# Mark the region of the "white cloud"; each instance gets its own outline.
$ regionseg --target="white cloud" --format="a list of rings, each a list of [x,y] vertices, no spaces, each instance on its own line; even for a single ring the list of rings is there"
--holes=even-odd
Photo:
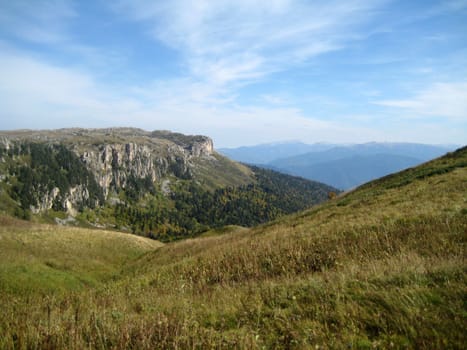
[[[87,72],[65,67],[59,67],[16,53],[0,53],[0,98],[2,102],[2,108],[0,112],[0,129],[19,128],[53,128],[77,126],[85,127],[132,126],[148,129],[167,129],[191,134],[196,133],[212,136],[218,146],[234,146],[293,139],[311,142],[324,140],[337,141],[355,141],[355,135],[372,135],[372,131],[325,121],[305,116],[299,109],[290,107],[273,107],[237,106],[224,103],[229,94],[214,94],[211,85],[187,80],[178,80],[154,83],[146,86],[133,86],[123,91],[108,85],[102,84]]]
[[[421,120],[414,123],[399,121],[373,126],[369,121],[380,116],[334,116],[336,121],[324,121],[320,115],[306,115],[301,109],[293,107],[294,99],[286,95],[264,95],[258,96],[269,103],[264,106],[238,106],[233,89],[223,85],[188,77],[124,87],[104,83],[88,70],[59,66],[38,59],[29,53],[10,50],[0,50],[0,98],[2,105],[0,112],[0,129],[21,127],[32,128],[134,126],[148,130],[165,129],[191,134],[198,133],[213,137],[217,147],[247,145],[291,139],[312,142],[326,141],[332,142],[401,141],[436,142],[455,142],[462,143],[466,135],[462,128],[454,129],[451,125],[429,124]],[[412,99],[377,101],[381,105],[421,113],[444,112],[450,119],[465,120],[467,83],[449,84],[436,84],[418,93]],[[249,74],[253,74],[256,69],[244,69]]]
[[[21,94],[25,96],[40,96],[48,102],[57,103],[65,102],[70,103],[70,97],[73,96],[77,101],[77,105],[83,103],[80,97],[82,91],[89,89],[92,85],[91,78],[66,69],[54,67],[29,58],[14,56],[1,55],[0,60],[0,88],[4,93]]]
[[[393,100],[383,100],[374,102],[375,104],[388,107],[401,109],[406,111],[405,115],[421,118],[429,116],[434,116],[454,120],[467,120],[467,82],[456,83],[436,83],[422,90],[415,93],[413,97],[405,99]]]
[[[372,10],[381,5],[382,0],[360,0],[315,2],[295,0],[256,1],[244,0],[231,0],[203,1],[177,0],[158,2],[147,0],[121,0],[116,8],[124,15],[138,21],[143,21],[149,26],[151,34],[158,40],[183,53],[191,73],[197,78],[220,85],[243,80],[256,79],[274,71],[282,70],[307,60],[317,55],[338,49],[356,38],[356,27],[371,18]]]
[[[53,128],[69,126],[83,126],[83,127],[108,125],[112,121],[111,117],[113,112],[126,109],[138,103],[122,96],[118,90],[101,84],[88,72],[73,68],[56,66],[34,58],[21,52],[10,52],[0,53],[0,99],[2,103],[2,108],[0,112],[0,128]]]

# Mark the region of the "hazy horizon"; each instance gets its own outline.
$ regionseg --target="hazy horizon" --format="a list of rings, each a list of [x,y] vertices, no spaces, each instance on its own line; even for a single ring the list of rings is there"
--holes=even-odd
[[[423,1],[360,0],[315,2],[296,0],[248,1],[187,1],[120,0],[115,2],[64,0],[0,1],[0,129],[52,129],[73,127],[96,128],[120,126],[206,135],[212,137],[217,148],[231,148],[292,140],[310,144],[322,142],[327,143],[406,142],[443,145],[466,144],[467,135],[467,0]]]
[[[354,142],[344,142],[312,141],[308,142],[299,140],[289,139],[280,140],[260,143],[240,144],[233,146],[229,146],[217,145],[213,139],[215,149],[228,149],[247,148],[275,146],[282,145],[298,145],[300,144],[310,146],[316,145],[340,146],[354,146],[359,145],[382,144],[397,144],[437,146],[451,148],[464,146],[464,144],[450,143],[432,143],[420,142],[400,141],[396,142],[390,141],[376,141]],[[121,128],[138,129],[148,132],[157,131],[165,131],[173,133],[177,131],[156,129],[152,130],[148,130],[141,128],[136,128],[132,126],[123,126],[119,127],[111,126],[106,126],[99,128],[90,128],[80,127],[76,127],[72,127],[44,129],[37,128],[37,129],[26,128],[18,129],[6,129],[0,130],[0,133],[5,132],[7,133],[16,131],[23,132],[60,131],[58,130],[75,129],[117,129]],[[197,135],[210,137],[211,135],[188,133],[183,134],[191,136],[197,136]]]

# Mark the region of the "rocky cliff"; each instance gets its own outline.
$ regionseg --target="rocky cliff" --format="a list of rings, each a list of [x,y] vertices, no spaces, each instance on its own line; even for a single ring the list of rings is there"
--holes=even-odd
[[[5,163],[5,157],[9,155],[20,162],[30,156],[32,143],[52,147],[48,152],[52,152],[53,145],[62,145],[76,156],[84,167],[91,173],[103,193],[103,201],[97,194],[93,199],[87,184],[77,183],[61,188],[56,185],[31,187],[32,195],[30,210],[36,213],[50,209],[54,206],[67,209],[69,213],[74,213],[81,204],[92,202],[95,207],[108,199],[110,195],[139,181],[161,185],[164,179],[165,192],[168,194],[167,187],[170,182],[166,178],[183,179],[196,178],[196,169],[201,163],[214,168],[221,158],[214,150],[212,140],[205,136],[190,136],[164,131],[149,132],[139,129],[130,128],[84,129],[68,129],[37,131],[26,130],[6,132],[0,132],[0,146],[3,155],[1,159]],[[252,178],[244,171],[243,178],[239,182],[248,183]],[[57,171],[63,171],[64,165],[59,163]],[[7,167],[3,167],[2,176],[6,177]]]
[[[91,225],[116,229],[166,241],[194,236],[211,228],[232,225],[250,226],[269,221],[283,215],[305,209],[326,199],[335,189],[318,183],[236,163],[220,155],[214,150],[212,140],[204,136],[190,136],[164,131],[147,131],[129,128],[112,128],[108,129],[64,129],[60,130],[0,132],[0,214],[6,213],[25,219],[33,217],[37,220],[51,221],[64,225]]]
[[[84,150],[80,147],[73,147],[73,151],[77,154],[89,170],[93,172],[106,197],[112,189],[125,188],[129,179],[148,179],[152,182],[157,182],[170,175],[182,178],[192,178],[192,170],[195,165],[197,158],[204,158],[215,161],[212,139],[205,137],[195,139],[187,145],[183,146],[173,143],[168,144],[136,142],[103,144],[90,147]]]

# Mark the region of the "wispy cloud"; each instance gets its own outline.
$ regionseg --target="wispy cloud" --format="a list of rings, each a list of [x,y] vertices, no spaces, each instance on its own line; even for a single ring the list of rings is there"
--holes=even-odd
[[[423,141],[464,140],[467,111],[467,82],[464,68],[465,48],[458,39],[460,23],[454,29],[425,32],[426,24],[416,27],[423,19],[413,17],[429,7],[431,18],[443,13],[465,10],[466,0],[447,1],[443,6],[415,4],[416,11],[394,15],[403,12],[394,0],[309,1],[305,0],[206,0],[188,1],[117,0],[117,6],[104,2],[86,2],[86,7],[74,0],[0,1],[0,128],[52,128],[72,126],[92,127],[129,125],[149,129],[168,129],[191,134],[198,133],[210,135],[224,147],[292,139],[305,141],[358,142],[377,140]],[[398,45],[413,24],[415,34],[406,43],[415,47],[413,65],[410,55]],[[421,86],[425,87],[394,99],[394,92],[408,86]],[[423,42],[424,51],[417,46],[422,37],[429,38]],[[406,27],[393,24],[404,17]],[[109,29],[96,34],[93,28]],[[437,44],[446,49],[440,55]],[[82,25],[91,25],[82,32]],[[393,118],[403,115],[414,118]]]
[[[445,0],[434,7],[432,13],[439,13],[457,11],[463,11],[467,10],[467,1],[465,0]]]
[[[154,38],[183,53],[190,72],[197,77],[219,85],[262,77],[267,74],[295,65],[323,53],[339,49],[355,38],[355,30],[357,26],[371,18],[372,10],[381,5],[381,1],[360,0],[316,2],[293,0],[252,1],[242,0],[194,1],[184,0],[176,0],[165,2],[157,2],[146,0],[134,1],[122,0],[116,8],[133,20],[145,22]]]
[[[433,116],[456,120],[467,120],[467,82],[454,83],[436,83],[420,91],[416,92],[413,96],[406,99],[382,100],[373,103],[383,106],[401,109],[406,111],[405,115],[409,116],[422,118],[429,116]]]
[[[124,48],[113,46],[106,47],[105,44],[98,46],[82,40],[80,32],[81,28],[74,26],[86,16],[78,12],[76,0],[36,0],[32,1],[24,0],[4,1],[0,0],[0,51],[12,51],[31,46],[22,44],[34,44],[38,50],[28,52],[31,55],[51,58],[55,61],[58,56],[63,61],[84,67],[93,68],[100,74],[110,71],[115,67],[124,65],[128,58],[128,53],[124,52]]]
[[[67,40],[67,22],[72,18],[76,16],[73,6],[72,0],[37,0],[33,1],[21,0],[16,0],[12,1],[0,1],[0,30],[8,33],[24,40],[39,43],[51,44]]]
[[[51,128],[76,126],[95,127],[106,125],[140,127],[146,129],[168,129],[190,134],[197,133],[209,135],[222,146],[234,146],[240,144],[255,144],[261,142],[270,142],[285,139],[299,139],[310,142],[322,140],[347,141],[354,140],[357,133],[365,140],[375,139],[377,135],[374,131],[320,120],[303,114],[301,110],[293,107],[267,106],[262,107],[244,106],[226,106],[225,101],[213,99],[212,86],[188,80],[177,80],[140,86],[130,86],[125,90],[108,85],[102,84],[91,75],[84,71],[54,65],[19,54],[4,54],[0,55],[0,95],[3,101],[0,116],[1,129],[14,127],[35,128]]]

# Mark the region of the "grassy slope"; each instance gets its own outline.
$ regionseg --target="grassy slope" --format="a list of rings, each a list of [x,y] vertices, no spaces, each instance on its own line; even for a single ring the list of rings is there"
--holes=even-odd
[[[117,275],[124,263],[133,259],[148,251],[163,246],[159,242],[131,235],[107,231],[64,227],[58,227],[54,225],[40,225],[0,216],[0,291],[15,294],[27,294],[39,292],[48,293],[59,290],[80,290],[84,287],[97,286],[103,282]]]
[[[77,294],[64,294],[51,299],[39,295],[11,300],[1,298],[0,334],[4,334],[0,347],[26,346],[70,348],[311,348],[454,348],[463,348],[467,342],[466,278],[465,249],[467,226],[467,148],[452,155],[371,183],[315,209],[249,230],[239,230],[227,235],[217,235],[169,244],[126,265],[118,280],[111,281],[101,288]]]
[[[239,163],[233,161],[215,152],[212,157],[216,160],[209,160],[201,158],[195,160],[197,166],[193,169],[195,177],[195,180],[206,188],[212,190],[221,187],[230,187],[246,185],[255,182],[253,172],[247,167]]]

